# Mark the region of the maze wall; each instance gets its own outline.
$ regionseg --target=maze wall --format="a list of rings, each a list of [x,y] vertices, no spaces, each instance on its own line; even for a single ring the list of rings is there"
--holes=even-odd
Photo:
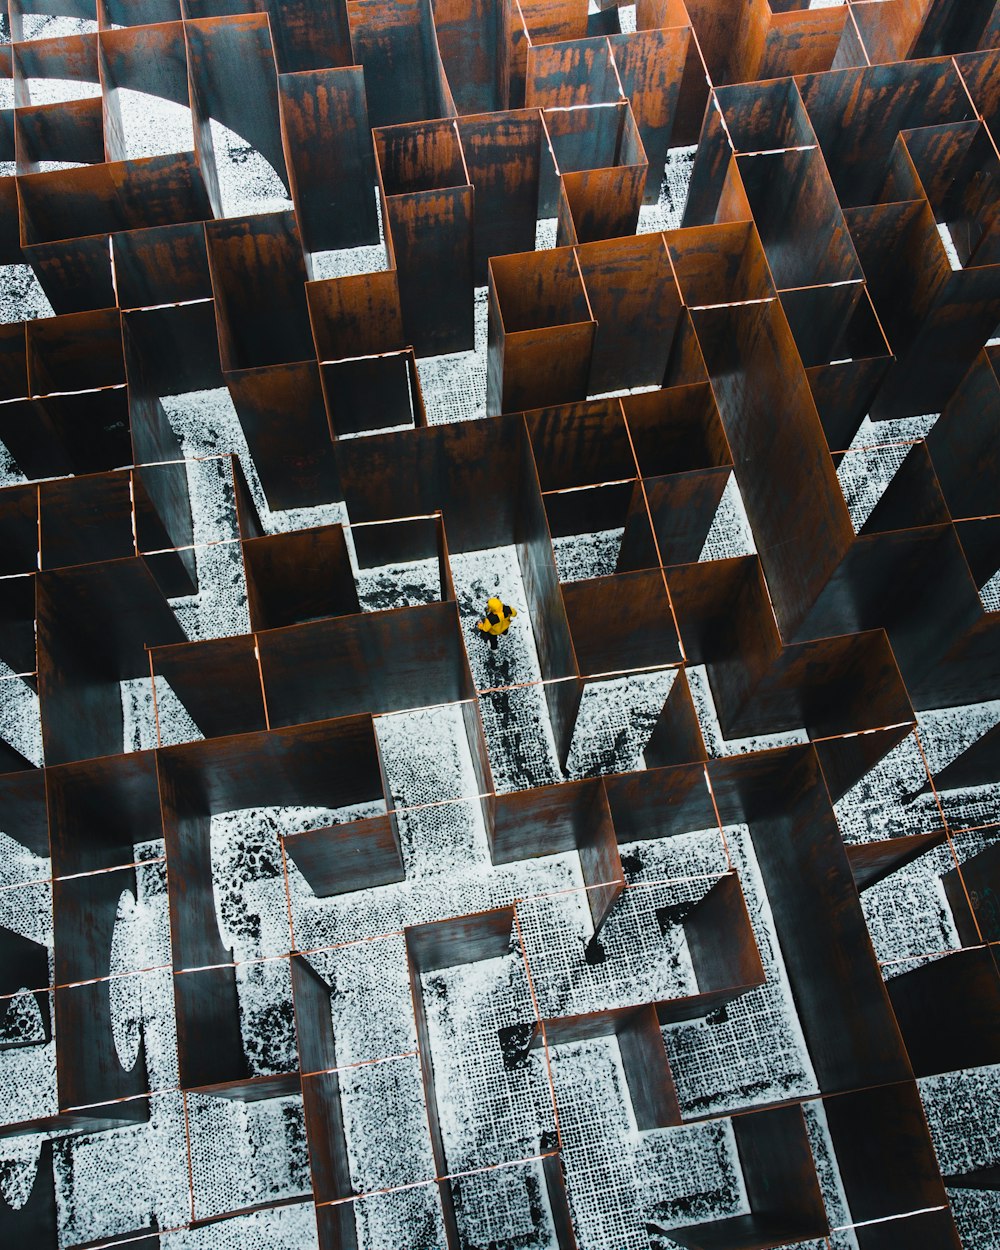
[[[0,24],[0,1244],[13,1250],[671,1250],[997,1250],[1000,1213],[1000,2],[983,0],[360,0],[11,0]],[[495,653],[474,628],[492,594],[519,613]]]

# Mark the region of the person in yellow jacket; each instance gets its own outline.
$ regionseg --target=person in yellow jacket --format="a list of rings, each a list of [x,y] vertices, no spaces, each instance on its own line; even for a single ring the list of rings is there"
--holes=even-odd
[[[498,646],[498,639],[508,631],[512,620],[517,614],[516,610],[496,597],[491,597],[487,602],[484,618],[476,622],[476,628],[489,642],[492,650],[496,650]]]

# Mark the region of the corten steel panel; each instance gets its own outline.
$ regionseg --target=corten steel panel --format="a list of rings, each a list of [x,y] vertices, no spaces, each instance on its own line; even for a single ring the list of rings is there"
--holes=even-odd
[[[655,1010],[651,1005],[633,1013],[620,1023],[617,1029],[618,1044],[633,1110],[640,1131],[677,1125],[682,1122],[675,1085]]]
[[[449,1182],[443,1178],[447,1168],[428,1029],[420,973],[408,945],[407,950],[410,987],[422,1080],[423,1093],[434,1162],[438,1176],[437,1185],[445,1234],[445,1250],[460,1250],[460,1242],[453,1194]]]
[[[642,144],[649,163],[644,199],[648,203],[656,202],[668,149],[671,143],[685,69],[693,48],[690,28],[686,23],[672,29],[641,30],[630,35],[611,35],[609,42],[624,95],[629,99]]]
[[[335,1072],[328,1072],[318,1075],[303,1075],[302,1094],[314,1201],[321,1202],[349,1197],[352,1193],[347,1146],[340,1097],[339,1080]],[[313,1017],[322,1013],[329,1019],[329,987],[326,987],[325,1007],[321,995],[323,984],[319,986],[319,993],[310,990],[306,999],[305,978],[320,980],[311,969],[307,975],[302,969],[303,957],[293,957],[291,961],[297,1030],[300,1042],[301,1064],[304,1073],[310,1070],[306,1058],[317,1058],[312,1047],[304,1047]],[[324,1215],[318,1212],[321,1247],[325,1250],[353,1250],[356,1244],[353,1206],[325,1208],[332,1227],[341,1231],[330,1240],[324,1240]],[[334,1065],[324,1062],[310,1066],[315,1071]]]
[[[116,308],[102,311],[70,314],[60,317],[41,319],[26,323],[29,392],[40,397],[53,392],[88,389],[119,384],[125,381],[120,314]]]
[[[213,215],[203,176],[193,156],[184,154],[148,157],[130,161],[27,175],[16,180],[21,212],[21,240],[24,245],[51,243],[67,239],[181,223],[203,221]]]
[[[621,402],[640,473],[646,478],[732,464],[732,457],[711,388],[708,384],[696,383],[623,397]]]
[[[114,1104],[103,1113],[134,1120],[146,1119],[148,1111],[141,1101],[115,1105],[117,1100],[147,1093],[149,1086],[142,1047],[131,1069],[122,1067],[114,1040],[110,986],[107,980],[77,986],[68,983],[107,977],[117,909],[122,892],[137,893],[134,868],[107,873],[98,873],[53,883],[54,942],[57,986],[55,993],[56,1030],[60,1041],[57,1054],[58,1097],[61,1109],[79,1108],[99,1103]]]
[[[389,6],[381,0],[353,0],[348,9],[352,44],[357,62],[364,67],[370,120],[375,128],[407,122],[454,116],[455,109],[438,48],[430,0],[399,0]]]
[[[287,187],[287,178],[279,123],[279,96],[269,24],[266,15],[254,13],[234,17],[201,19],[187,22],[184,27],[189,59],[192,93],[205,113],[238,134],[262,154]]]
[[[626,514],[621,546],[615,568],[615,573],[623,573],[656,567],[659,561],[654,534],[650,524],[648,507],[643,484],[637,481],[631,486],[631,496]]]
[[[342,525],[330,525],[248,540],[242,546],[249,598],[251,630],[274,629],[282,625],[292,625],[321,616],[346,616],[361,611]]]
[[[186,470],[180,447],[158,398],[142,395],[142,383],[137,381],[131,361],[126,367],[130,381],[129,393],[133,462],[147,466],[132,471],[136,508],[136,538],[140,554],[171,548],[182,550],[148,557],[151,568],[168,597],[196,592],[197,577],[192,518]]]
[[[684,307],[681,312],[667,369],[663,382],[665,389],[709,382],[709,377],[704,358],[697,337],[689,309]]]
[[[891,728],[825,739],[814,743],[832,803],[836,802],[857,783],[890,751],[908,735],[911,726],[903,725]]]
[[[817,410],[831,451],[842,450],[849,445],[871,407],[871,401],[883,379],[891,362],[891,357],[887,354],[876,358],[846,360],[807,368],[806,374]]]
[[[554,538],[620,528],[624,526],[629,518],[630,508],[638,484],[633,478],[624,482],[612,483],[585,489],[575,489],[546,493],[543,497],[550,534]],[[654,553],[648,567],[655,567],[657,562]]]
[[[20,228],[20,200],[18,192],[18,180],[13,177],[0,177],[0,257],[3,263],[21,263],[23,259],[21,251],[22,239]]]
[[[636,228],[648,171],[648,163],[630,106],[626,103],[614,111],[617,116],[613,141],[601,125],[592,141],[589,123],[582,128],[576,118],[580,110],[543,113],[543,123],[559,165],[560,177],[557,240],[559,244],[581,243],[633,234]],[[582,110],[587,118],[609,110]]]
[[[542,1157],[542,1169],[553,1226],[556,1236],[557,1250],[577,1250],[578,1246],[574,1230],[571,1210],[569,1204],[564,1169],[561,1158],[556,1154],[547,1154]]]
[[[434,921],[404,929],[408,958],[412,970],[418,973],[426,973],[456,966],[503,957],[509,953],[514,922],[514,907],[510,906],[489,911]]]
[[[781,78],[785,75],[827,70],[840,64],[862,64],[865,58],[853,50],[855,33],[846,5],[814,10],[772,12],[756,76],[761,79]]]
[[[128,312],[122,315],[122,324],[127,343],[128,359],[126,371],[130,384],[139,381],[144,392],[159,397],[224,387],[216,330],[215,310],[211,300],[177,306]]]
[[[26,342],[26,323],[16,323],[0,327],[0,399],[6,400],[26,397],[28,393]]]
[[[319,1246],[319,1250],[356,1250],[356,1225],[355,1202],[332,1202],[317,1207],[316,1211]],[[302,1082],[305,1087],[310,1082]]]
[[[830,1231],[801,1106],[787,1106],[740,1114],[731,1120],[751,1213],[669,1231],[670,1238],[693,1250],[761,1250],[799,1240],[825,1237]]]
[[[685,671],[682,667],[677,673],[663,708],[643,752],[643,756],[648,768],[667,768],[695,761],[707,760],[707,753],[698,718]]]
[[[33,573],[38,569],[39,539],[39,487],[32,485],[10,487],[0,494],[0,576],[6,577],[17,574]]]
[[[35,941],[5,927],[0,927],[0,954],[2,958],[0,965],[0,991],[4,996],[13,995],[23,988],[36,993],[36,1001],[42,1010],[42,1025],[47,1040],[49,1036],[47,994],[50,984],[48,965],[48,951],[46,945]],[[16,1039],[5,1040],[5,1048],[20,1044]]]
[[[773,298],[775,290],[758,234],[752,222],[715,224],[677,231],[668,231],[664,235],[683,302],[690,309],[698,310],[705,306]],[[684,383],[697,380],[684,377]]]
[[[593,578],[565,585],[562,590],[576,655],[583,675],[630,669],[659,667],[680,661],[681,655],[664,579],[660,569]]]
[[[921,1077],[968,1068],[986,1067],[995,1064],[1000,1050],[1000,974],[988,948],[980,947],[972,950],[962,950],[928,962],[889,981],[889,993],[916,1077]]]
[[[907,1250],[961,1250],[962,1242],[956,1227],[951,1209],[943,1209],[907,1217],[904,1221],[891,1221],[884,1224],[866,1226],[857,1230],[859,1250],[897,1250],[900,1234],[905,1235]]]
[[[720,699],[720,718],[725,732],[729,738],[784,731],[803,725],[813,738],[913,722],[914,716],[891,649],[882,630],[791,645],[784,649],[739,709],[728,708]]]
[[[283,842],[285,850],[317,896],[327,897],[402,881],[405,875],[399,840],[392,820],[386,815],[286,836]]]
[[[250,1075],[241,1038],[238,997],[234,969],[230,964],[216,967],[202,967],[197,971],[175,972],[173,978],[176,1021],[179,1082],[182,1089],[212,1088],[224,1097],[230,1089],[245,1091]],[[194,881],[188,880],[183,900],[178,906],[185,911],[196,904],[192,898]],[[189,867],[175,856],[178,870]],[[207,827],[202,856],[207,856]],[[231,959],[231,953],[222,951],[220,958]],[[187,825],[184,830],[185,837],[191,836],[192,830]]]
[[[337,466],[330,440],[319,369],[314,360],[229,373],[226,380],[269,506],[274,509],[316,506],[341,497]]]
[[[301,72],[330,67],[351,65],[355,61],[352,53],[346,0],[265,0],[258,7],[268,15],[277,66],[280,73]]]
[[[926,852],[945,842],[947,834],[942,828],[939,832],[886,838],[877,842],[853,844],[847,847],[848,858],[859,892],[869,888],[899,869],[914,861]],[[949,898],[956,920],[960,919],[959,907]],[[962,900],[966,916],[970,916],[967,904]]]
[[[336,1046],[330,1010],[331,987],[320,975],[306,956],[295,954],[290,958],[290,971],[296,1023],[296,1037],[301,1073],[320,1073],[337,1066]]]
[[[522,443],[527,437],[521,416],[509,416],[501,420],[457,423],[337,443],[337,453],[344,485],[343,495],[353,521],[383,520],[442,512],[451,550],[461,552],[511,544],[514,533],[522,468]],[[490,499],[489,509],[481,506],[484,499]]]
[[[949,650],[928,683],[915,689],[913,697],[915,705],[923,706],[958,705],[982,700],[985,695],[994,699],[1000,691],[1000,653],[997,648],[1000,641],[1000,614],[992,612],[980,616]]]
[[[783,78],[776,80],[718,87],[715,96],[735,151],[740,153],[769,151],[806,146],[817,142],[794,78]]]
[[[182,301],[211,298],[212,292],[204,230],[200,223],[182,224],[114,233],[112,243],[119,306],[124,309]]]
[[[379,242],[373,189],[376,182],[373,146],[369,123],[363,69],[349,64],[342,68],[318,69],[308,73],[282,74],[279,79],[282,128],[292,194],[304,246],[310,253]]]
[[[994,0],[972,0],[968,3],[958,3],[954,0],[925,0],[918,4],[911,0],[892,0],[884,16],[877,22],[864,12],[857,18],[871,61],[917,59],[973,50],[978,46],[989,46],[991,23],[995,32],[996,10]]]
[[[488,844],[492,845],[495,823],[495,809],[493,799],[495,791],[488,749],[478,700],[469,700],[461,705],[464,727],[469,747],[479,795],[480,808],[483,814]]]
[[[38,574],[35,580],[38,630],[38,686],[46,763],[53,764],[121,752],[123,728],[120,681],[148,674],[147,645],[177,641],[184,635],[142,557]]]
[[[57,1250],[59,1244],[58,1221],[52,1160],[52,1140],[42,1139],[33,1176],[23,1201],[16,1208],[5,1200],[0,1205],[0,1235],[11,1245],[33,1246],[41,1250]]]
[[[548,110],[542,112],[544,140],[548,153],[543,152],[542,179],[539,209],[539,216],[552,216],[558,205],[558,175],[573,172],[611,168],[620,163],[623,118],[630,109],[627,101],[621,100],[616,103],[603,106]]]
[[[778,641],[773,620],[769,621],[762,606],[765,592],[757,556],[747,556],[671,567],[666,576],[687,660],[689,664],[715,663],[714,686],[721,688],[729,681],[736,681],[738,690],[744,693],[748,680],[755,679],[778,654]],[[735,640],[737,628],[741,637],[737,654]],[[726,670],[727,657],[733,669],[732,677]],[[750,609],[734,611],[734,606]]]
[[[533,250],[538,197],[540,146],[542,132],[540,116],[536,110],[522,110],[460,117],[457,123],[466,169],[474,191],[473,218],[473,281],[480,286],[488,281],[489,257]]]
[[[83,164],[99,164],[105,160],[102,102],[99,96],[57,105],[31,106],[17,109],[13,116],[18,157],[18,173],[26,174],[36,172],[40,161],[73,161]],[[108,159],[123,159],[123,155]]]
[[[731,475],[730,467],[719,467],[644,479],[644,489],[655,534],[660,558],[664,566],[681,565],[698,560],[717,512],[721,498]]]
[[[400,351],[322,363],[320,373],[331,438],[405,426],[424,425],[416,363],[411,348]]]
[[[252,539],[241,544],[246,572],[251,629],[261,630],[299,623],[320,617],[347,615],[361,612],[342,525],[334,525]]]
[[[911,1069],[874,954],[847,857],[813,747],[799,747],[708,763],[708,768],[723,823],[746,820],[765,883],[801,1023],[821,1090],[829,1093],[911,1077]]]
[[[526,435],[521,438],[521,458],[513,536],[527,601],[526,606],[532,629],[557,753],[561,764],[567,759],[582,692],[577,663],[559,582],[546,514],[529,441]]]
[[[355,525],[350,528],[359,570],[379,568],[386,565],[438,558],[441,527],[440,517],[424,517],[392,522]]]
[[[255,538],[264,536],[264,529],[256,506],[238,456],[232,455],[229,459],[234,490],[234,498],[238,532],[241,539]]]
[[[105,870],[135,863],[135,842],[157,839],[161,825],[155,763],[152,750],[45,769],[44,775],[48,809],[53,876],[57,877]]]
[[[294,801],[297,794],[303,802],[334,807],[368,799],[367,787],[357,785],[355,776],[359,758],[367,758],[372,738],[371,718],[363,715],[276,731],[240,735],[160,749],[157,760],[165,823],[168,815],[185,820],[197,820],[217,813],[265,804],[279,805]],[[330,751],[335,747],[342,757],[335,771],[330,768]],[[163,793],[167,785],[171,795]],[[358,788],[360,797],[352,797]]]
[[[988,131],[979,121],[902,132],[898,143],[904,146],[922,191],[926,195],[936,221],[947,223],[960,261],[963,265],[996,263],[998,253],[996,204],[1000,177],[1000,165]]]
[[[1000,845],[993,840],[985,849],[961,862],[959,869],[953,869],[943,875],[942,879],[948,899],[956,915],[961,916],[961,906],[955,903],[960,898],[974,912],[974,922],[958,928],[964,944],[974,944],[982,940],[989,942],[1000,942]]]
[[[666,371],[681,310],[681,301],[661,234],[586,244],[576,250],[590,308],[597,323],[588,388],[590,394],[643,386],[660,385]]]
[[[859,537],[802,629],[802,637],[815,637],[880,627],[886,630],[913,706],[919,709],[973,702],[997,688],[998,672],[987,620],[954,526],[944,525]]]
[[[885,338],[874,311],[866,284],[861,280],[848,280],[841,284],[813,286],[780,292],[780,300],[793,333],[798,351],[806,368],[833,362],[854,363],[857,358],[885,357],[890,354]],[[813,374],[806,372],[812,386]]]
[[[544,1018],[530,1045],[537,1049],[544,1041],[547,1048],[603,1037],[617,1037],[630,1102],[640,1131],[679,1125],[681,1118],[676,1089],[654,1004],[641,1007],[610,1008],[589,1014]]]
[[[179,22],[166,21],[159,24],[146,24],[129,29],[104,30],[100,33],[98,43],[105,99],[113,115],[118,113],[118,103],[114,93],[119,87],[146,93],[188,108],[190,101],[188,79],[187,54],[183,28]]]
[[[34,576],[24,575],[6,581],[3,595],[0,599],[0,656],[14,673],[33,673],[36,667],[35,614],[35,599]],[[15,763],[14,767],[21,767],[21,763]]]
[[[205,223],[206,234],[223,368],[228,371],[306,360],[314,353],[304,289],[307,273],[294,213],[272,213],[254,217]]]
[[[736,476],[763,565],[779,628],[787,637],[795,631],[846,554],[855,533],[786,319],[774,301],[694,312],[695,323],[734,460]]]
[[[738,994],[763,983],[765,976],[739,879],[734,871],[720,877],[686,917],[683,924],[700,994],[728,993],[735,989]]]
[[[756,0],[744,5],[737,0],[685,0],[685,4],[712,83],[721,84],[756,77],[755,72],[743,72],[747,57],[747,47],[750,37],[763,22],[766,3]]]
[[[542,855],[555,854],[576,849],[583,831],[595,821],[602,784],[601,779],[587,779],[562,784],[539,787],[526,791],[497,795],[494,803],[495,823],[490,846],[492,863],[499,864]]]
[[[438,47],[459,115],[500,111],[508,106],[508,47],[512,17],[510,6],[493,0],[438,0],[433,7],[433,18]]]
[[[853,1220],[860,1222],[946,1205],[947,1199],[935,1161],[934,1153],[916,1083],[910,1081],[824,1098],[823,1104]]]
[[[97,36],[93,33],[78,33],[58,38],[41,39],[27,42],[16,41],[12,48],[15,76],[25,78],[63,78],[82,83],[94,83],[98,82]]]
[[[965,374],[1000,318],[1000,265],[951,270],[926,199],[904,203],[849,210],[847,218],[870,285],[872,297],[897,360],[873,403],[872,414],[880,419],[911,413],[917,409],[940,411]]]
[[[955,62],[979,113],[995,137],[1000,119],[1000,79],[996,73],[1000,63],[1000,49],[995,48],[958,56]]]
[[[127,393],[123,386],[112,389],[49,397],[38,400],[4,405],[0,415],[0,436],[11,451],[19,467],[30,477],[61,476],[70,473],[100,472],[130,462],[130,449]]]
[[[618,399],[603,399],[534,410],[525,414],[541,489],[546,493],[608,482],[631,480],[639,475]]]
[[[586,779],[498,796],[494,802],[495,824],[491,841],[491,859],[495,864],[529,857],[579,851],[582,876],[587,889],[587,899],[596,935],[626,883],[603,780]]]
[[[822,157],[815,147],[811,149],[737,157],[736,163],[777,289],[785,289],[856,280],[860,282],[864,275]]]
[[[489,330],[487,378],[487,412],[491,415],[580,400],[586,398],[596,323],[589,306],[574,249],[562,249],[490,259]]]
[[[608,40],[603,37],[528,47],[524,106],[528,108],[566,108],[582,105],[613,104],[620,100],[622,95]]]
[[[921,442],[909,448],[901,465],[886,488],[885,492],[859,531],[863,536],[871,533],[929,526],[946,522],[951,519],[925,444]]]
[[[392,270],[307,282],[306,293],[317,357],[321,362],[399,350],[407,346],[403,333],[397,271]]]
[[[266,717],[253,634],[150,648],[150,663],[155,682],[165,681],[183,705],[198,728],[207,739],[260,730],[266,728]]]
[[[843,209],[873,203],[887,172],[891,151],[901,130],[966,120],[972,116],[972,107],[952,60],[940,60],[853,68],[822,74],[808,74],[796,80],[811,123],[821,147]]]
[[[34,767],[35,766],[14,748],[4,741],[0,745],[0,767],[5,772],[13,773]]]
[[[264,632],[256,636],[271,726],[279,726],[356,714],[363,710],[377,714],[425,706],[471,697],[470,678],[455,604],[433,604],[340,618]]]
[[[588,10],[577,0],[526,0],[514,9],[511,15],[509,61],[509,105],[517,109],[524,105],[527,57],[530,46],[582,39],[588,34]]]
[[[0,819],[12,838],[38,856],[45,858],[50,854],[44,782],[42,771],[33,769],[29,772],[0,777]]]
[[[376,130],[374,134],[385,217],[398,275],[404,332],[419,356],[469,350],[474,346],[473,306],[471,296],[473,281],[473,193],[463,159],[460,137],[453,122],[439,121]]]

